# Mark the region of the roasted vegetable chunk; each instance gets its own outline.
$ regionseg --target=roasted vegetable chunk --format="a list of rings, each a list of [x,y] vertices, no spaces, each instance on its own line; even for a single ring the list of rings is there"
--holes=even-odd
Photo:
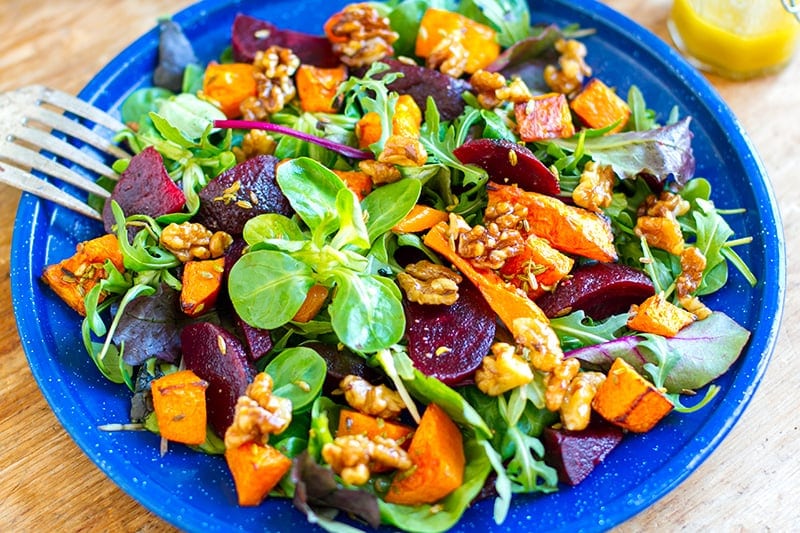
[[[168,440],[193,445],[202,444],[206,438],[206,401],[205,392],[208,386],[207,382],[201,379],[191,370],[183,370],[166,375],[153,381],[151,387],[154,409],[158,423],[160,436]]]
[[[119,271],[124,270],[123,259],[116,236],[112,234],[107,234],[101,237],[79,243],[76,248],[76,254],[56,264],[47,266],[42,275],[42,281],[46,284],[73,309],[81,315],[85,316],[84,296],[102,279],[107,276],[103,266],[106,260],[110,260]],[[105,295],[101,294],[100,299],[104,299]]]

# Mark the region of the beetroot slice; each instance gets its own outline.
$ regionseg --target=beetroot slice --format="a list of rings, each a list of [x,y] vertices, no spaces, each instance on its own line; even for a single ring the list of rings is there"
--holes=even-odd
[[[608,455],[621,441],[623,437],[623,431],[620,427],[594,419],[585,430],[575,431],[560,429],[547,428],[543,431],[542,438],[545,449],[545,462],[557,470],[560,482],[574,486],[584,480]]]
[[[270,330],[253,327],[236,315],[236,320],[237,326],[242,335],[247,354],[250,360],[255,363],[267,354],[273,347],[273,343]]]
[[[302,345],[313,349],[324,359],[327,367],[327,372],[323,389],[326,394],[330,394],[337,390],[342,379],[348,375],[354,375],[362,378],[376,386],[386,380],[384,375],[374,367],[369,366],[366,359],[355,354],[345,347],[340,347],[315,341]]]
[[[248,385],[255,377],[256,369],[248,359],[243,346],[238,339],[222,327],[206,322],[200,322],[186,325],[181,332],[181,345],[184,365],[210,384],[206,391],[208,422],[219,436],[223,436],[233,420],[235,405],[239,397],[244,394]]]
[[[298,57],[302,63],[324,68],[332,68],[338,66],[340,62],[338,56],[333,52],[331,44],[327,38],[279,28],[269,22],[265,21],[243,14],[237,14],[232,27],[232,50],[234,59],[239,62],[252,63],[258,51],[263,51],[273,45],[291,49]]]
[[[105,204],[102,213],[105,230],[110,233],[115,222],[111,207],[111,200],[115,200],[120,206],[125,216],[140,214],[156,217],[166,214],[180,212],[185,203],[185,197],[181,189],[172,181],[167,172],[161,155],[152,147],[148,147],[131,158],[129,165],[120,177],[109,199]]]
[[[199,194],[200,200],[200,208],[195,219],[213,231],[223,230],[234,236],[240,236],[246,221],[257,215],[265,213],[275,213],[290,216],[293,211],[290,204],[280,189],[275,179],[275,170],[278,159],[270,155],[259,155],[235,166],[213,179]]]
[[[543,295],[535,301],[549,318],[565,315],[578,310],[583,310],[587,316],[595,320],[601,320],[616,314],[627,312],[632,304],[639,304],[655,292],[652,282],[648,276],[640,270],[618,263],[592,263],[576,267],[569,277],[560,282],[554,291]]]
[[[556,177],[528,148],[504,139],[475,139],[467,141],[452,152],[463,164],[473,164],[485,170],[489,175],[492,181],[505,184],[515,183],[525,190],[554,196],[560,194],[560,187]]]
[[[436,377],[444,383],[451,386],[471,383],[474,372],[488,353],[494,338],[496,326],[496,316],[479,291],[471,283],[465,282],[459,285],[459,298],[454,305],[425,305],[403,300],[407,324],[406,329],[409,355],[417,369],[427,376]]]
[[[412,65],[393,59],[385,59],[381,61],[389,66],[389,72],[398,72],[404,75],[388,85],[389,90],[395,91],[399,94],[409,94],[424,114],[427,106],[427,99],[430,95],[436,104],[441,120],[445,121],[454,119],[464,111],[465,103],[462,96],[465,91],[469,91],[472,87],[470,83],[464,80],[454,78],[439,71],[416,65]]]

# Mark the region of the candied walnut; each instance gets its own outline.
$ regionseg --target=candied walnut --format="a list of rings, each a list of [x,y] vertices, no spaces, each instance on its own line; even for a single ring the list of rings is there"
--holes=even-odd
[[[277,143],[273,137],[263,130],[257,130],[253,129],[243,135],[241,146],[232,148],[238,163],[259,155],[272,155],[277,145]]]
[[[421,141],[417,138],[404,135],[390,135],[384,144],[384,148],[377,160],[381,163],[395,165],[418,167],[424,165],[427,160],[427,152]]]
[[[703,320],[711,315],[712,311],[695,296],[685,296],[681,297],[679,296],[678,300],[683,309],[695,315],[698,320]]]
[[[184,222],[180,224],[172,223],[166,226],[162,231],[159,241],[161,246],[172,253],[182,262],[187,262],[193,260],[201,260],[221,257],[229,245],[233,242],[233,238],[227,233],[222,231],[212,232],[199,223]]]
[[[636,213],[640,216],[666,217],[670,216],[675,217],[685,214],[689,211],[690,207],[689,202],[679,195],[668,191],[662,191],[658,196],[654,195],[649,195],[638,209]]]
[[[707,259],[700,249],[695,246],[686,246],[680,254],[681,273],[676,280],[676,291],[679,298],[687,297],[696,291],[702,281],[703,273],[707,265]]]
[[[636,236],[645,238],[648,245],[651,247],[662,249],[676,255],[680,255],[684,247],[684,241],[682,231],[678,222],[673,216],[639,216],[634,229]]]
[[[490,72],[480,69],[471,75],[469,80],[480,106],[486,109],[491,109],[500,105],[502,101],[496,94],[497,90],[504,88],[506,85],[506,79],[500,72]]]
[[[339,474],[344,482],[351,485],[364,485],[369,481],[372,469],[381,466],[381,470],[390,469],[408,470],[413,464],[406,451],[402,449],[396,440],[379,436],[370,439],[365,435],[350,435],[335,438],[333,442],[326,443],[323,447],[321,453],[323,458],[335,472]]]
[[[344,64],[353,67],[367,66],[384,58],[393,55],[394,51],[392,45],[399,37],[397,33],[391,30],[390,23],[387,17],[381,16],[377,9],[368,3],[357,3],[348,5],[338,14],[334,16],[331,24],[327,25],[326,32],[331,38],[333,50]]]
[[[460,274],[442,265],[438,265],[426,260],[407,265],[405,271],[398,274],[397,279],[400,286],[406,294],[408,300],[421,304],[436,305],[440,304],[451,305],[458,300],[458,285],[462,280]]]
[[[398,181],[402,176],[397,168],[393,164],[372,160],[363,160],[359,162],[359,170],[370,177],[372,183],[376,185],[392,183]]]
[[[615,175],[610,165],[599,165],[592,161],[585,165],[584,170],[581,174],[579,183],[572,193],[572,198],[575,204],[586,209],[597,213],[601,213],[603,208],[607,207],[611,204],[613,197],[613,187],[615,179]]]
[[[269,374],[262,372],[257,374],[253,382],[248,386],[244,395],[238,398],[234,414],[234,419],[231,425],[227,430],[224,437],[226,448],[234,448],[248,442],[256,442],[262,444],[266,444],[271,434],[280,434],[288,427],[292,419],[292,404],[290,400],[272,394],[273,388],[273,381]]]
[[[386,419],[395,418],[406,406],[398,393],[383,385],[374,386],[364,379],[354,375],[347,375],[342,380],[339,385],[344,394],[348,404],[362,413]]]
[[[513,229],[520,229],[527,231],[527,224],[528,210],[527,206],[520,204],[515,204],[505,201],[498,201],[487,206],[485,211],[484,218],[484,223],[495,223],[500,230]]]
[[[467,66],[468,52],[463,42],[463,34],[451,34],[444,37],[433,49],[426,59],[426,67],[437,70],[454,78],[458,78],[463,75]]]
[[[591,405],[599,387],[605,380],[606,376],[599,372],[579,372],[572,380],[559,410],[562,424],[568,430],[579,431],[585,429],[589,424],[592,410]]]
[[[560,54],[558,61],[559,69],[552,65],[545,66],[544,77],[546,83],[553,91],[569,95],[581,88],[585,77],[591,76],[592,70],[585,62],[587,50],[584,44],[576,40],[559,39],[555,44],[555,48]]]
[[[457,252],[463,257],[472,259],[475,266],[496,269],[502,268],[506,260],[520,253],[524,247],[524,240],[520,232],[514,229],[504,229],[494,222],[490,222],[487,226],[476,225],[468,231],[459,234],[457,244]]]
[[[240,109],[245,120],[264,120],[271,114],[281,110],[296,96],[296,88],[292,77],[300,64],[300,60],[290,49],[277,46],[270,46],[267,50],[257,52],[253,62],[255,69],[254,75],[257,87],[257,95],[246,98],[241,104]]]
[[[475,383],[480,390],[490,396],[497,396],[508,391],[526,384],[533,380],[533,373],[527,362],[517,353],[515,346],[499,341],[491,346],[492,354],[484,358],[480,366],[475,373]]]
[[[580,370],[580,362],[574,358],[566,358],[552,370],[547,377],[546,381],[545,400],[547,409],[551,411],[559,411],[571,383]]]
[[[529,362],[532,368],[546,372],[551,372],[563,361],[563,354],[558,338],[544,317],[542,320],[527,318],[518,318],[513,321],[511,328],[516,343],[526,349]]]
[[[530,90],[522,79],[518,77],[514,77],[508,86],[501,88],[496,91],[496,95],[500,100],[510,102],[515,104],[527,102],[533,97]]]

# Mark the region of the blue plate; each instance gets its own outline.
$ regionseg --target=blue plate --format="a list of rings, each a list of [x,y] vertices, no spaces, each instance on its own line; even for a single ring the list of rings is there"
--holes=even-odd
[[[728,286],[706,303],[725,312],[753,333],[745,352],[729,372],[717,381],[723,389],[710,406],[693,415],[673,414],[647,435],[630,435],[583,484],[548,496],[516,497],[506,522],[498,527],[492,520],[492,501],[481,502],[467,511],[456,531],[599,530],[618,524],[655,502],[685,479],[723,439],[749,402],[765,370],[776,339],[785,290],[785,252],[777,208],[764,169],[737,120],[708,83],[665,43],[623,16],[596,2],[553,0],[535,3],[534,22],[576,23],[598,31],[586,40],[594,73],[624,94],[630,85],[637,84],[662,121],[676,104],[682,115],[691,115],[698,175],[709,178],[718,208],[745,208],[747,213],[728,218],[738,236],[752,235],[753,243],[738,250],[760,281],[754,289],[733,269]],[[129,392],[104,380],[85,353],[79,335],[80,319],[38,280],[43,267],[71,255],[77,242],[101,234],[101,226],[25,194],[17,212],[11,255],[12,294],[19,333],[36,380],[58,418],[83,451],[126,492],[163,519],[186,531],[304,531],[311,527],[287,500],[271,500],[256,508],[238,508],[231,478],[222,459],[195,453],[182,446],[173,446],[165,457],[160,457],[158,436],[143,432],[102,432],[97,425],[128,420]],[[341,1],[244,0],[237,2],[210,1],[190,7],[175,16],[204,60],[210,60],[228,45],[231,22],[238,11],[269,20],[282,27],[319,33],[325,18],[346,3]],[[158,34],[153,29],[108,64],[81,93],[82,97],[104,109],[116,109],[130,91],[150,84],[156,56]]]

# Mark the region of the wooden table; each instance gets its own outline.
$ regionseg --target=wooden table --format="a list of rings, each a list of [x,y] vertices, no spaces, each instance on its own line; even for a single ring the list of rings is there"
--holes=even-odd
[[[746,127],[768,169],[783,214],[788,250],[788,295],[780,340],[765,378],[747,411],[716,452],[673,492],[620,527],[617,531],[664,530],[795,530],[800,492],[800,411],[796,406],[800,372],[800,299],[792,293],[800,284],[800,217],[800,188],[796,185],[800,154],[800,57],[780,75],[737,84],[714,77],[709,78]],[[122,492],[79,450],[55,418],[31,376],[14,324],[9,281],[9,250],[18,192],[0,185],[0,263],[0,330],[7,332],[0,340],[0,531],[175,531]],[[0,91],[40,82],[75,94],[103,64],[155,23],[156,19],[191,3],[187,0],[73,0],[68,3],[5,0],[0,11]],[[667,0],[606,0],[666,40]]]

